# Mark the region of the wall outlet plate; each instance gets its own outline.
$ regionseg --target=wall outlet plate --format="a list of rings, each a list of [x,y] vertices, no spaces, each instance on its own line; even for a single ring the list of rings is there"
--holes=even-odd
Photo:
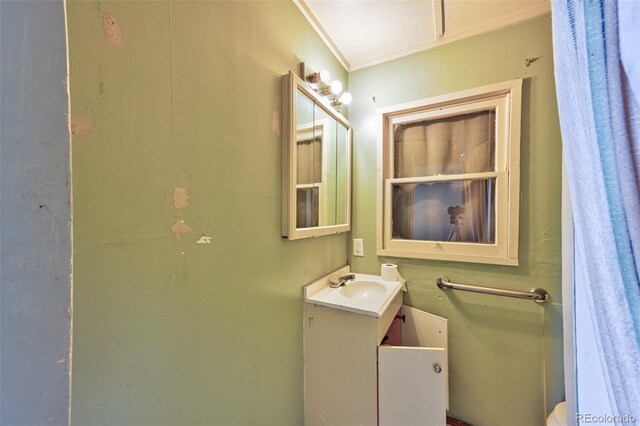
[[[363,239],[353,239],[353,256],[358,256],[363,257],[364,255],[364,244]]]

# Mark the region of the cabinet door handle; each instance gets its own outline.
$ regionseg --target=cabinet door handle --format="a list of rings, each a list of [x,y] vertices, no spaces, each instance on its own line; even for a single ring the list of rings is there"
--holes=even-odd
[[[437,373],[441,373],[442,369],[440,365],[437,362],[433,364],[433,370]]]

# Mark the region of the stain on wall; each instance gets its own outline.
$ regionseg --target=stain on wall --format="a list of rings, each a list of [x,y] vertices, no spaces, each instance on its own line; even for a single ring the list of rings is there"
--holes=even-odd
[[[102,26],[104,33],[106,39],[108,43],[117,47],[121,47],[123,43],[123,36],[121,24],[109,13],[104,13],[102,21]]]
[[[276,111],[273,112],[272,125],[272,133],[277,134],[275,135],[280,135],[280,120],[279,113]]]
[[[212,237],[208,236],[203,234],[204,235],[200,235],[200,236],[196,242],[198,244],[211,244]]]
[[[177,220],[171,228],[171,231],[178,240],[182,234],[188,234],[193,232],[193,230],[186,224],[185,224],[184,220]]]
[[[189,207],[189,201],[188,192],[186,188],[180,187],[174,187],[173,194],[173,199],[175,208],[179,209],[183,209]]]
[[[82,118],[78,117],[71,117],[70,124],[70,128],[72,136],[83,137],[88,137],[91,133],[91,127],[90,123],[86,120]]]

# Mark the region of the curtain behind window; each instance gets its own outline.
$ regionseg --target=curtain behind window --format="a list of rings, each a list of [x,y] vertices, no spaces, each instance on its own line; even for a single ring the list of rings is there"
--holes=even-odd
[[[495,215],[491,206],[494,187],[494,180],[468,181],[433,184],[403,185],[395,188],[393,196],[393,226],[394,238],[406,239],[427,239],[441,241],[495,242]],[[486,172],[495,170],[495,110],[488,110],[445,118],[400,125],[395,131],[394,152],[394,174],[397,178]],[[465,209],[458,230],[454,233],[448,209],[459,205]],[[418,235],[428,235],[423,238]]]

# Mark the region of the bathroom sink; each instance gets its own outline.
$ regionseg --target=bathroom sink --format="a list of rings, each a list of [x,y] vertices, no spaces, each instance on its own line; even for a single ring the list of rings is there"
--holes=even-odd
[[[372,281],[366,281],[354,281],[343,286],[340,291],[342,295],[349,298],[362,299],[372,298],[382,296],[386,291],[386,287],[380,283]]]
[[[384,281],[380,276],[354,273],[355,279],[351,281],[347,281],[344,285],[337,288],[331,288],[329,284],[332,278],[349,274],[348,268],[343,268],[308,285],[304,288],[303,299],[306,303],[311,303],[337,309],[380,318],[385,312],[388,307],[401,290],[401,285],[399,281]]]

